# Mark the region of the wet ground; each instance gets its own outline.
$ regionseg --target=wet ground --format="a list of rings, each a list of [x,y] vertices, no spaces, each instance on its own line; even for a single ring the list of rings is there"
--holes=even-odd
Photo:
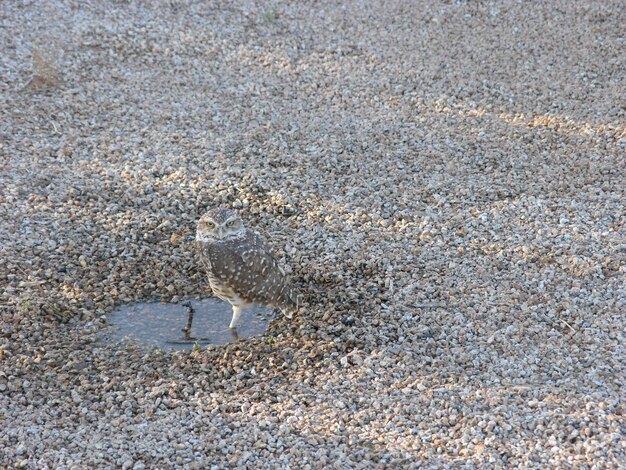
[[[190,349],[197,343],[201,346],[209,344],[227,344],[244,338],[261,334],[266,331],[274,315],[271,309],[253,306],[240,316],[240,326],[235,330],[229,329],[232,313],[230,305],[215,298],[184,301],[179,303],[142,303],[120,306],[108,318],[110,325],[107,329],[104,337],[105,341],[121,342],[125,341],[143,346],[167,349]]]

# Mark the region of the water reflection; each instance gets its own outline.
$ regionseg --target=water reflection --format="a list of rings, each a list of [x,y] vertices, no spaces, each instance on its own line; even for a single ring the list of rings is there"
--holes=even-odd
[[[261,334],[266,331],[273,316],[271,309],[256,306],[249,309],[242,314],[239,327],[234,331],[228,327],[233,313],[229,304],[214,298],[201,300],[192,300],[179,303],[141,303],[121,306],[110,314],[108,318],[109,325],[106,330],[104,338],[107,341],[127,341],[136,344],[167,349],[190,349],[195,344],[203,345],[210,344],[224,344],[238,341],[239,339]]]

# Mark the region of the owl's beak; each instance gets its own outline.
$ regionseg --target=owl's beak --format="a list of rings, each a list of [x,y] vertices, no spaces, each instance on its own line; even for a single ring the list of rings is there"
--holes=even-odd
[[[225,231],[223,227],[219,227],[219,233],[220,239],[223,239],[225,235]]]

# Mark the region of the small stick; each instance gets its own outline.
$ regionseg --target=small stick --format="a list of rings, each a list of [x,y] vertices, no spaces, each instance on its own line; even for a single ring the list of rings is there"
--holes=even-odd
[[[359,175],[359,179],[373,192],[375,192],[374,188],[368,183],[364,177],[360,176]]]
[[[561,321],[568,327],[573,331],[571,332],[577,333],[577,330],[572,327],[569,323],[562,319],[559,320]]]
[[[189,314],[187,323],[186,327],[181,330],[184,334],[184,340],[188,340],[192,337],[190,336],[191,332],[192,324],[193,320],[194,310],[190,302],[187,302],[183,304],[183,305],[188,308]]]
[[[433,303],[435,304],[405,304],[405,306],[415,308],[443,308],[453,306],[451,305]]]

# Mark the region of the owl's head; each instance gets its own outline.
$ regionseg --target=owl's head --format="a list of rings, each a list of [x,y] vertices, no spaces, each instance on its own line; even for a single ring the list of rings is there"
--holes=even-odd
[[[211,209],[201,217],[198,222],[195,240],[199,242],[214,242],[243,237],[245,234],[245,228],[241,219],[235,211],[225,208]]]

